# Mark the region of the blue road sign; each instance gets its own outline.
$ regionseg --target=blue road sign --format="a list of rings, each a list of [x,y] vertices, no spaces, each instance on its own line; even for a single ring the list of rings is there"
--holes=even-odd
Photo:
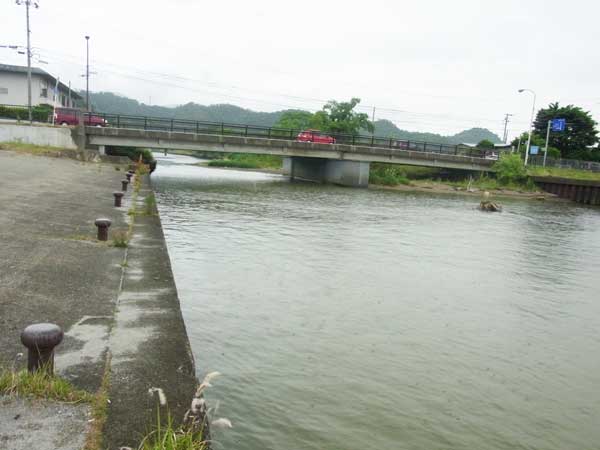
[[[551,124],[551,130],[554,132],[561,132],[565,131],[566,127],[566,119],[552,119]]]
[[[539,146],[532,146],[534,145],[530,146],[530,154],[533,155],[537,155],[539,152]]]

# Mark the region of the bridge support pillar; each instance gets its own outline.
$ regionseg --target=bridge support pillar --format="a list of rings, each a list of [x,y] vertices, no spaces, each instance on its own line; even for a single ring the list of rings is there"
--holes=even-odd
[[[100,145],[98,146],[99,152],[99,154],[102,155],[106,155],[105,145],[104,147],[104,145]]]
[[[293,158],[291,157],[283,157],[282,160],[282,171],[283,175],[286,175],[291,176],[292,172],[292,162]]]
[[[285,173],[287,169],[292,180],[297,179],[311,181],[319,183],[330,183],[344,186],[355,187],[368,187],[370,163],[365,162],[342,160],[336,160],[308,157],[292,157],[284,158],[283,168]],[[291,160],[286,163],[287,159]]]

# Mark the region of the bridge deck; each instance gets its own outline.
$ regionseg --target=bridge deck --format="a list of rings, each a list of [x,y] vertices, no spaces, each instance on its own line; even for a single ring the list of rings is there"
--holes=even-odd
[[[351,145],[338,143],[334,144],[324,144],[283,139],[196,133],[109,127],[84,127],[88,143],[92,145],[109,146],[125,146],[164,149],[179,149],[237,153],[248,153],[321,158],[340,160],[389,163],[480,171],[491,171],[494,160],[484,158],[444,152],[444,148],[441,144],[438,152],[410,150],[380,146]],[[445,146],[451,148],[456,146]]]

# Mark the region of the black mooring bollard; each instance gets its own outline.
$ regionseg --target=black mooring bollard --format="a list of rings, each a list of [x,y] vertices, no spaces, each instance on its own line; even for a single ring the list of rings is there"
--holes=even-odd
[[[122,199],[124,195],[124,193],[120,191],[115,191],[117,192],[113,192],[114,200],[114,206],[117,207],[121,207],[122,205]]]
[[[131,181],[131,178],[133,174],[128,172],[128,173],[125,174],[126,177],[129,182]]]
[[[98,231],[97,235],[97,239],[101,241],[107,241],[108,239],[108,228],[109,228],[111,224],[111,220],[106,218],[99,218],[95,220],[95,224],[97,227]]]
[[[129,181],[127,180],[122,180],[122,191],[127,191],[127,186],[129,183]]]
[[[31,325],[25,328],[21,334],[21,341],[24,346],[28,348],[28,371],[33,372],[39,370],[45,370],[49,375],[53,375],[54,369],[54,348],[62,341],[64,334],[61,328],[57,325],[49,323],[40,323]]]

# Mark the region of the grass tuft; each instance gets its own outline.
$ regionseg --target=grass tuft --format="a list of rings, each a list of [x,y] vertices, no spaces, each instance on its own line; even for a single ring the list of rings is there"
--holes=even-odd
[[[156,215],[156,200],[154,194],[155,193],[149,193],[144,199],[144,211],[145,215]]]
[[[44,371],[37,371],[33,373],[23,370],[18,372],[7,370],[3,370],[0,374],[0,394],[9,396],[30,397],[61,401],[70,403],[91,402],[93,398],[91,394],[75,388],[67,381],[61,378],[49,375]]]
[[[126,248],[128,245],[129,240],[129,236],[127,232],[125,231],[114,231],[112,234],[112,245],[115,247],[122,248]]]
[[[111,357],[109,352],[106,359],[104,374],[101,385],[97,393],[92,397],[91,408],[92,420],[86,438],[85,444],[83,450],[102,450],[102,434],[108,413],[108,391],[110,383],[110,367]]]
[[[66,151],[64,148],[55,147],[47,146],[42,146],[20,142],[18,141],[8,142],[0,143],[0,150],[8,150],[17,152],[22,153],[26,153],[36,155],[42,155],[53,156],[60,155]]]

